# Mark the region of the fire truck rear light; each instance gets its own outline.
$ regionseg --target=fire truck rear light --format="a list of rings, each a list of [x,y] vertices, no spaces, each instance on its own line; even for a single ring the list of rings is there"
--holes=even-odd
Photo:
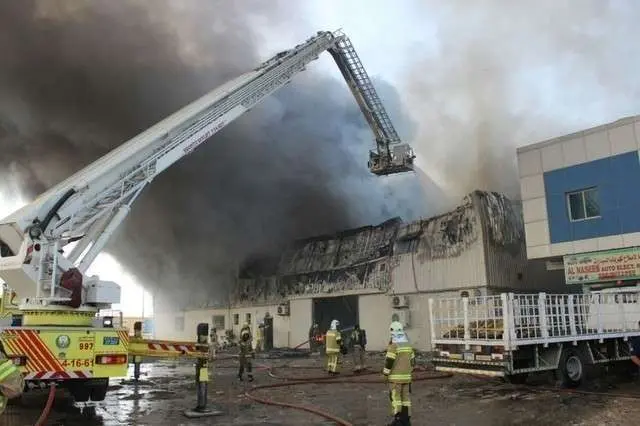
[[[105,364],[109,365],[118,364],[123,364],[127,363],[127,356],[125,355],[100,355],[96,356],[96,364]]]
[[[27,357],[25,356],[10,356],[9,358],[13,363],[16,366],[25,366],[27,361]]]

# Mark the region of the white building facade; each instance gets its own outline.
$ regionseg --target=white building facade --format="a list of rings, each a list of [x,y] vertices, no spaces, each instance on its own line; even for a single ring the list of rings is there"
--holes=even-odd
[[[634,284],[640,281],[640,191],[637,184],[640,180],[640,116],[634,116],[582,131],[517,149],[528,258],[533,259],[545,259],[550,265],[565,271],[567,286],[602,286]]]

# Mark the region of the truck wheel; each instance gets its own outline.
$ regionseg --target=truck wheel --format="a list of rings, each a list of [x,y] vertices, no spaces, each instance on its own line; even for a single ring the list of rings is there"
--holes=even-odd
[[[562,386],[574,388],[579,386],[584,381],[586,373],[585,366],[577,351],[570,349],[563,352],[557,372]]]
[[[528,378],[529,373],[519,373],[521,374],[516,374],[504,376],[505,383],[506,382],[512,384],[519,384],[517,385],[525,384]]]
[[[90,396],[91,400],[96,402],[103,401],[106,397],[107,392],[108,390],[109,382],[107,378],[102,379],[95,379],[91,381],[90,390]]]

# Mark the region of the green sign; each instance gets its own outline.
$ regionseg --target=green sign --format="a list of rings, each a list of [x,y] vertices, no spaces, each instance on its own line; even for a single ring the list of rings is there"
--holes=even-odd
[[[630,248],[615,250],[586,253],[564,256],[564,265],[566,284],[585,284],[612,281],[640,279],[640,248]]]

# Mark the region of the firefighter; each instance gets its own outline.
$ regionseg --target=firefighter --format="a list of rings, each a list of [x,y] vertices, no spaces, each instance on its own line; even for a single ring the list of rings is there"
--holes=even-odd
[[[364,368],[364,359],[366,343],[366,335],[365,331],[360,329],[359,324],[355,324],[354,329],[351,334],[351,342],[353,346],[353,352],[354,372],[357,374],[361,372]]]
[[[410,396],[411,390],[412,374],[415,363],[415,353],[413,348],[410,343],[401,323],[395,321],[390,324],[390,330],[391,338],[386,353],[383,374],[388,382],[390,390],[390,396],[392,411],[394,418],[390,426],[410,426],[411,406]]]
[[[309,342],[310,350],[311,352],[315,352],[318,348],[319,344],[319,335],[321,334],[319,329],[319,325],[315,322],[309,330]]]
[[[240,331],[239,354],[239,363],[240,361],[238,376],[239,381],[243,381],[243,375],[246,367],[248,379],[251,383],[254,380],[252,372],[252,364],[251,360],[255,355],[252,346],[252,337],[250,327],[248,323],[245,323]]]
[[[342,341],[341,333],[338,329],[339,321],[334,319],[331,323],[329,332],[327,331],[325,339],[325,351],[327,362],[327,371],[329,375],[334,375],[339,374],[337,370],[338,368],[338,363],[339,355],[341,351]]]
[[[263,352],[264,350],[264,338],[265,326],[263,321],[260,321],[256,335],[255,353],[256,352]]]
[[[5,356],[0,354],[0,414],[3,413],[7,405],[8,400],[20,396],[24,389],[24,381],[21,373],[11,360],[7,360]],[[0,345],[0,351],[3,349]]]
[[[210,359],[215,359],[216,357],[216,351],[218,347],[218,340],[217,329],[213,327],[210,333]]]

